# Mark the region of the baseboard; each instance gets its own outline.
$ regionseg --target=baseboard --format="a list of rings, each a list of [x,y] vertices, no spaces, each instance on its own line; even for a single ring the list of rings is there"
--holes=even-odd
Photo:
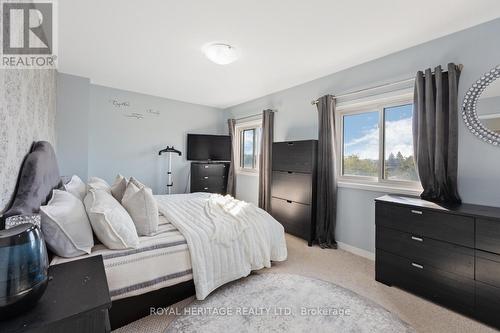
[[[359,248],[341,242],[337,242],[338,248],[362,257],[366,258],[370,260],[375,261],[375,254],[369,251]]]

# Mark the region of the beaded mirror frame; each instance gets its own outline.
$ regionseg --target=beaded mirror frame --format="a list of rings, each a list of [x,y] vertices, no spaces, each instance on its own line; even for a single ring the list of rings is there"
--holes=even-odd
[[[479,119],[476,108],[477,108],[477,104],[481,95],[490,84],[500,77],[500,64],[483,75],[480,79],[475,82],[465,95],[463,103],[462,116],[466,126],[470,131],[480,139],[495,146],[500,146],[500,134],[493,132],[483,125]]]

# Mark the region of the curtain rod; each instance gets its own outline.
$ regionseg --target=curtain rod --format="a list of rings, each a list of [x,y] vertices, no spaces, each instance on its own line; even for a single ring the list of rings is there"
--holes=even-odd
[[[409,78],[402,80],[394,82],[382,84],[375,86],[370,87],[349,92],[335,96],[332,97],[335,99],[357,94],[362,92],[379,89],[385,87],[396,85],[412,81],[416,80],[415,79],[415,77],[411,77],[413,78]],[[312,101],[311,102],[312,105],[316,105],[319,101],[317,99]],[[458,64],[460,65],[457,65],[461,72],[464,66],[462,64]],[[447,72],[447,70],[446,70],[442,72]]]
[[[236,121],[245,119],[254,117],[258,116],[262,116],[262,113],[256,113],[258,114],[254,114],[238,118],[235,118]],[[276,113],[279,111],[277,110],[270,110],[274,113]]]

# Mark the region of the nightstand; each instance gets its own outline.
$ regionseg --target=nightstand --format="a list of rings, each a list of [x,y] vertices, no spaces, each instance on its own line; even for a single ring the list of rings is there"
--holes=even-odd
[[[52,333],[79,333],[110,332],[108,311],[111,306],[111,301],[103,263],[102,256],[94,256],[49,267],[49,283],[44,294],[33,308],[25,313],[7,320],[0,320],[0,332],[5,333],[23,332]]]

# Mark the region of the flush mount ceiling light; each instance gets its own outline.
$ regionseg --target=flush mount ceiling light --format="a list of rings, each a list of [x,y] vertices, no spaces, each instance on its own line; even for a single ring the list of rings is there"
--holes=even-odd
[[[203,47],[202,50],[206,57],[213,62],[220,65],[226,65],[232,63],[238,59],[238,54],[236,49],[232,46],[227,44],[219,43],[212,43]]]

